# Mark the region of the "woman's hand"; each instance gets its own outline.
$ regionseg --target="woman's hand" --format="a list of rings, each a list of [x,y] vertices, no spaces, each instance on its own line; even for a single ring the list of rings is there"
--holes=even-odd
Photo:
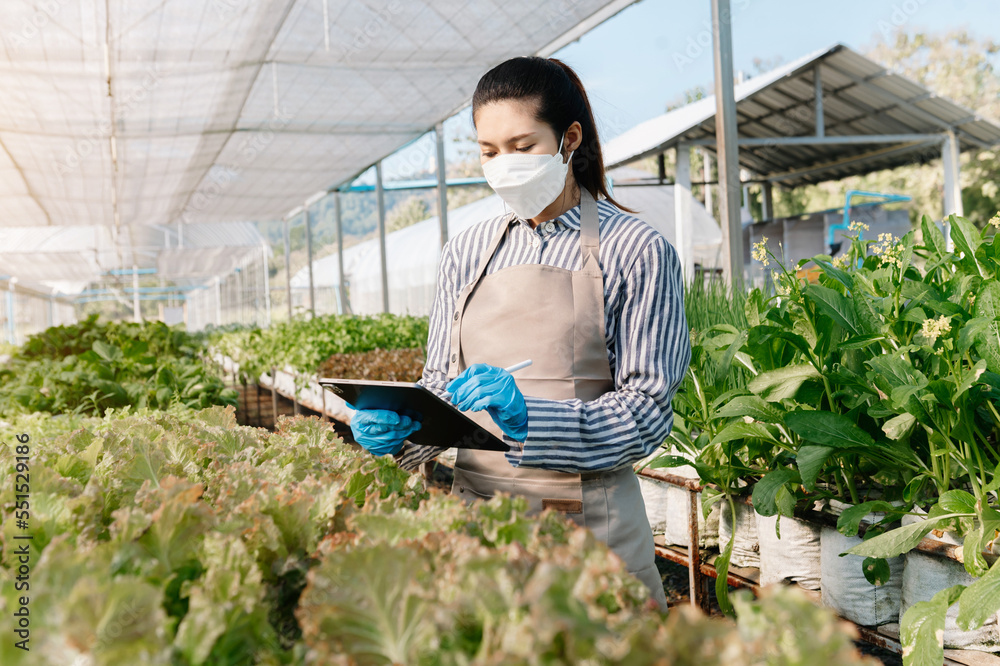
[[[404,440],[421,427],[421,423],[412,419],[408,416],[402,415],[390,410],[376,409],[361,409],[355,411],[351,418],[350,426],[355,440],[364,448],[375,455],[396,454],[402,449]],[[351,410],[355,409],[351,404],[347,403]]]
[[[445,387],[452,395],[452,401],[460,411],[477,411],[486,409],[495,423],[512,439],[522,441],[526,438],[528,417],[525,401],[511,374],[502,368],[481,363],[470,366]]]

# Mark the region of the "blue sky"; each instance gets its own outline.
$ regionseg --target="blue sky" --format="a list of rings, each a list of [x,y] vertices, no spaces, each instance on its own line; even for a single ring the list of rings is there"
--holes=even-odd
[[[578,72],[592,102],[602,140],[607,140],[641,122],[664,112],[667,104],[680,102],[684,92],[700,85],[711,92],[713,75],[709,0],[640,0],[555,54]],[[755,74],[754,59],[784,63],[839,42],[861,51],[899,26],[910,33],[923,31],[940,32],[966,27],[975,37],[1000,41],[1000,0],[731,0],[734,70]],[[386,175],[390,178],[407,150],[419,150],[428,155],[433,153],[431,134],[386,161]],[[446,123],[446,136],[471,127],[466,110]],[[457,147],[448,142],[448,161],[458,157]]]
[[[646,119],[664,113],[666,103],[679,101],[685,91],[700,85],[710,91],[713,84],[710,0],[643,0],[627,8],[555,55],[578,71],[605,132],[605,140]],[[754,74],[754,59],[788,62],[838,42],[862,51],[884,32],[891,33],[897,24],[909,33],[967,28],[977,37],[1000,41],[1000,0],[839,0],[834,2],[811,0],[730,0],[733,18],[732,31],[735,69]]]

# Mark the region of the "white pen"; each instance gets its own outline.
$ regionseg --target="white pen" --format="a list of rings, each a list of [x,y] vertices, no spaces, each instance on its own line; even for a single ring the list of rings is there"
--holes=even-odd
[[[505,369],[508,373],[512,373],[518,370],[531,365],[533,360],[529,359],[513,365],[506,368]]]
[[[508,373],[512,373],[518,370],[531,365],[533,360],[529,359],[518,363],[503,369]],[[451,393],[445,390],[445,394],[450,400],[451,396]]]

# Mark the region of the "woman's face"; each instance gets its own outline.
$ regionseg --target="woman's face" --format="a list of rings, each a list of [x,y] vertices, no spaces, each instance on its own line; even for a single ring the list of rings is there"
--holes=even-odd
[[[510,99],[491,103],[477,109],[475,121],[482,165],[499,154],[516,153],[542,154],[555,155],[559,147],[560,139],[548,124],[537,119],[535,112],[537,104],[535,100]],[[564,156],[578,147],[582,140],[582,130],[579,122],[573,122],[567,131],[562,150]]]

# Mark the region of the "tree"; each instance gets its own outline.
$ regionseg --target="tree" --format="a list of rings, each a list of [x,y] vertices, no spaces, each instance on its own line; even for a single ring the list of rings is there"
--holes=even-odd
[[[387,232],[392,232],[407,227],[430,217],[429,207],[427,203],[421,195],[413,195],[392,208],[388,213],[386,217],[386,228]]]

